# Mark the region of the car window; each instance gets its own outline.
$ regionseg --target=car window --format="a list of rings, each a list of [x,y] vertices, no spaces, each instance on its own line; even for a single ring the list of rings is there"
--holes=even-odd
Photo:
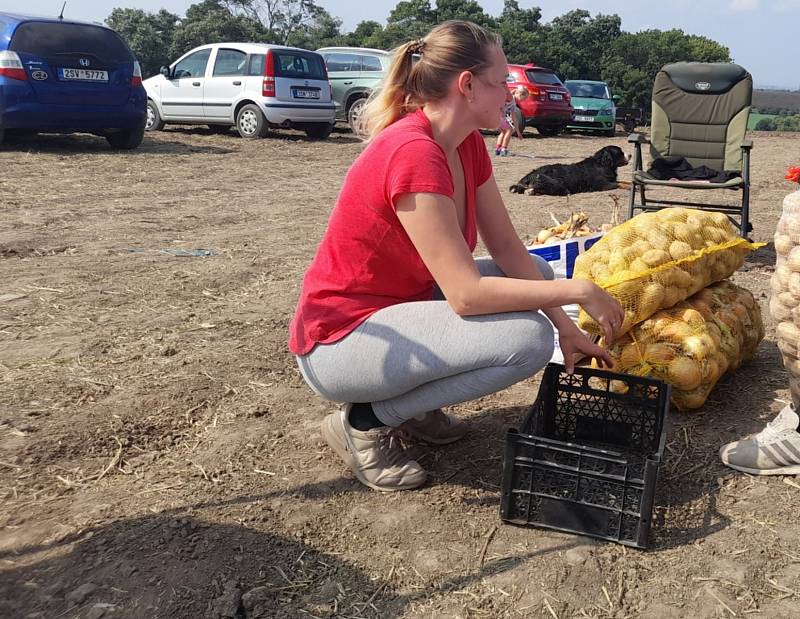
[[[238,50],[228,49],[218,49],[213,71],[213,76],[227,76],[244,75],[247,67],[247,54]]]
[[[561,86],[563,85],[555,73],[539,70],[529,70],[525,72],[530,81],[537,84],[548,85],[556,85]]]
[[[134,62],[134,56],[121,38],[112,30],[98,26],[63,23],[39,22],[24,22],[17,27],[9,46],[9,50],[45,57],[61,56],[73,54],[92,57],[102,62]]]
[[[375,72],[384,71],[382,66],[379,58],[374,56],[367,56],[365,55],[360,57],[361,59],[361,70],[367,72]]]
[[[251,54],[248,61],[247,76],[259,76],[264,74],[265,54]]]
[[[326,56],[326,63],[329,72],[336,72],[359,71],[361,64],[360,56],[354,54],[336,53],[332,53]]]
[[[205,75],[206,67],[211,53],[211,49],[204,49],[190,55],[183,59],[175,65],[173,73],[175,78],[202,77]]]
[[[573,97],[593,98],[602,99],[611,99],[610,94],[606,85],[604,84],[598,84],[575,82],[568,82],[565,85]]]
[[[273,51],[273,56],[276,76],[283,77],[320,80],[325,78],[325,71],[323,61],[321,56],[314,54],[303,54],[295,52]]]

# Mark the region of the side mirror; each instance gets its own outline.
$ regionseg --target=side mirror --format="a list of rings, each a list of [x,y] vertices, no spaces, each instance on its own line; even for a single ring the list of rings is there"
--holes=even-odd
[[[622,98],[618,95],[614,95],[613,94],[612,99],[615,102],[619,102],[621,99]]]
[[[163,76],[168,79],[170,78],[171,74],[170,68],[166,66],[161,66],[159,70],[159,73]]]

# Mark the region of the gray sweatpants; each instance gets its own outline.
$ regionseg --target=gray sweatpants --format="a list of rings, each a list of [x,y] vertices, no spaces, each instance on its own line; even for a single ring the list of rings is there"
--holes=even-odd
[[[386,425],[396,427],[411,418],[437,408],[467,401],[498,391],[534,375],[545,366],[552,356],[554,345],[554,331],[550,322],[541,312],[525,311],[465,317],[456,315],[437,288],[432,301],[402,303],[379,310],[343,339],[331,344],[319,344],[310,352],[297,358],[302,375],[315,392],[326,399],[338,402],[370,402],[377,418]],[[490,258],[476,259],[476,265],[483,276],[505,276]],[[545,279],[553,279],[553,269],[542,259],[532,255]]]

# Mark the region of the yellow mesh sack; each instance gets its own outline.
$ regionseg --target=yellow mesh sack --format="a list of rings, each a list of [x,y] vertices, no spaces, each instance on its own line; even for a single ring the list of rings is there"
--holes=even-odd
[[[671,308],[659,311],[635,327],[611,346],[610,353],[614,360],[614,371],[660,379],[672,385],[672,401],[679,410],[689,410],[701,407],[720,377],[727,371],[732,371],[754,356],[757,347],[764,336],[764,327],[759,306],[750,292],[726,280],[712,285]],[[619,384],[612,384],[612,390],[619,389]]]
[[[578,257],[575,264],[573,278],[591,280],[619,300],[625,311],[625,319],[618,333],[623,334],[659,310],[672,307],[714,282],[727,278],[742,265],[747,254],[761,245],[751,243],[739,236],[725,214],[682,208],[670,208],[655,212],[643,213],[613,228],[599,241]],[[578,323],[581,328],[595,334],[602,334],[600,326],[582,309]]]

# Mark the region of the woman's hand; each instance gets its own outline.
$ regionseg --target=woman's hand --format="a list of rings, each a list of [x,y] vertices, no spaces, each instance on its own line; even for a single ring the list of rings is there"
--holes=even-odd
[[[613,361],[608,351],[602,347],[595,344],[580,330],[573,323],[569,322],[567,326],[562,326],[558,333],[560,346],[564,359],[564,364],[568,373],[572,374],[574,370],[576,355],[594,357],[601,368],[604,366],[610,368],[613,366]]]
[[[610,345],[614,338],[614,333],[619,330],[624,320],[624,310],[618,301],[611,295],[589,280],[574,280],[581,288],[581,296],[580,305],[601,327],[606,345]]]

